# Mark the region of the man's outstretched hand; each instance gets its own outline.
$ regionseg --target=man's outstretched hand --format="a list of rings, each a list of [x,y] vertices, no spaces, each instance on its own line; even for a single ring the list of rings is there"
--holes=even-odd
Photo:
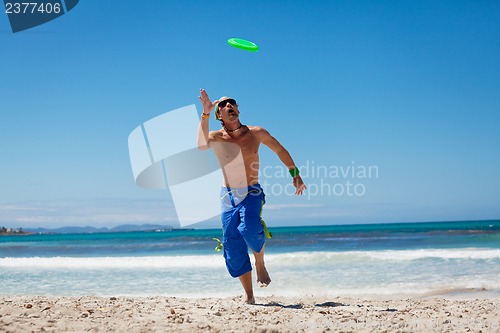
[[[302,195],[304,191],[307,187],[306,186],[299,175],[297,175],[297,176],[293,178],[293,184],[295,187],[296,188],[295,195]]]
[[[212,102],[209,97],[207,93],[204,89],[200,89],[200,94],[199,98],[202,104],[203,108],[203,113],[208,114],[210,114],[218,102],[218,100],[216,100]]]

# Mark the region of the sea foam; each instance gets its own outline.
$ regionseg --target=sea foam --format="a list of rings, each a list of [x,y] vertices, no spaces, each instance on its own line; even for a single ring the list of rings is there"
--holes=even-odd
[[[298,252],[266,255],[266,262],[278,266],[296,265],[301,264],[309,266],[316,265],[351,262],[351,263],[395,261],[407,262],[424,259],[459,260],[489,260],[500,259],[500,249],[463,248],[459,249],[429,249],[407,250],[361,251],[326,252]],[[214,255],[170,256],[96,257],[38,257],[16,258],[0,258],[0,267],[54,268],[80,269],[149,268],[207,268],[224,266],[224,260],[221,254]]]

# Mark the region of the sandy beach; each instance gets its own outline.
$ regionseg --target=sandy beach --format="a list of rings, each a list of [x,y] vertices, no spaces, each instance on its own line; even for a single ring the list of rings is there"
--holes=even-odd
[[[240,297],[203,299],[197,298],[154,297],[94,297],[0,296],[0,332],[481,332],[500,332],[500,298],[450,299],[432,297],[394,298],[355,298],[339,297],[327,299],[308,297],[297,297],[291,298],[272,296],[257,299],[257,305],[242,304]]]

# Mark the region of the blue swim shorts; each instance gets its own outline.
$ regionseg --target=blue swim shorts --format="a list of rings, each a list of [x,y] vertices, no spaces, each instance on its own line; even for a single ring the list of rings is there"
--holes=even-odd
[[[256,184],[245,188],[229,188],[223,187],[221,190],[221,202],[224,252],[224,257],[229,274],[233,277],[238,277],[252,270],[248,250],[249,246],[254,252],[260,252],[265,243],[264,230],[261,220],[262,207],[265,202],[265,195],[260,185]]]

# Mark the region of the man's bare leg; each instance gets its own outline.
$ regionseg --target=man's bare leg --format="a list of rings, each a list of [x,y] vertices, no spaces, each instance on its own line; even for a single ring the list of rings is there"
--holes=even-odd
[[[241,283],[245,291],[244,302],[248,304],[255,304],[255,299],[253,293],[252,278],[251,271],[249,271],[239,277]]]
[[[264,245],[259,253],[254,251],[253,252],[255,259],[255,263],[257,274],[257,281],[260,287],[267,287],[271,282],[269,275],[265,266],[264,259],[264,249]]]

